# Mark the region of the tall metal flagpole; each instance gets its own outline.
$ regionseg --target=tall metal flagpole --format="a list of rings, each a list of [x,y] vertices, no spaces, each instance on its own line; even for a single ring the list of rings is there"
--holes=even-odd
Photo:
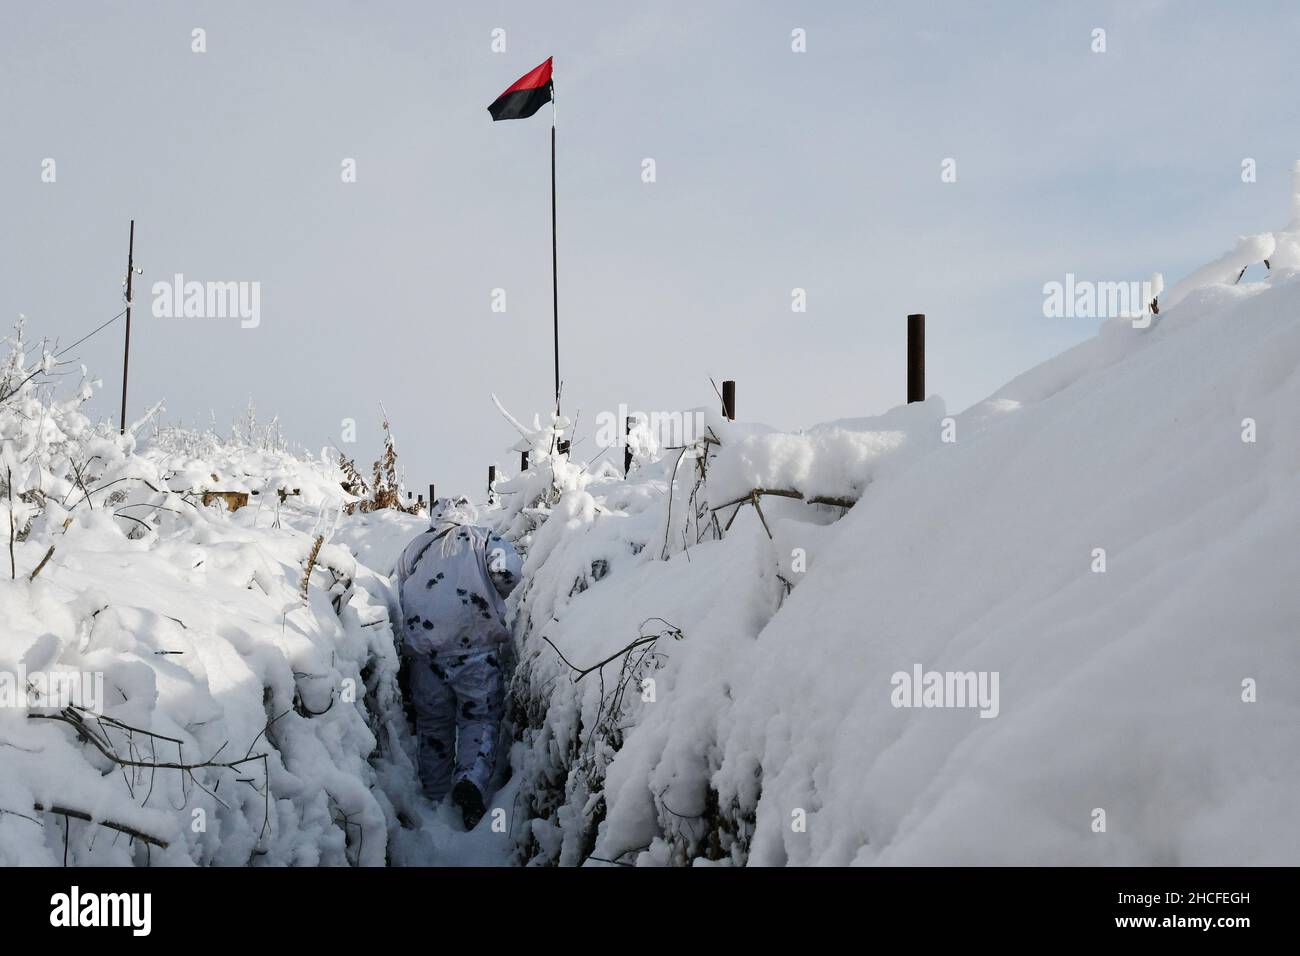
[[[556,118],[554,84],[552,80],[552,98],[553,116],[551,138],[551,191],[552,227],[553,300],[554,365],[555,385],[555,396],[556,416],[560,414],[560,382],[558,332],[558,295],[556,221]]]

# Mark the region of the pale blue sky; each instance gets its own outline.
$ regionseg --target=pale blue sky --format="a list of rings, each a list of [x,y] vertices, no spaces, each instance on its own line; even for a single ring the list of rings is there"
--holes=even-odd
[[[492,390],[519,417],[546,410],[551,396],[548,115],[493,125],[485,106],[518,76],[553,54],[559,103],[559,257],[565,411],[581,410],[578,453],[594,454],[590,430],[602,409],[672,410],[713,401],[708,377],[738,379],[740,417],[786,427],[881,412],[903,400],[905,313],[928,313],[929,389],[958,411],[1021,371],[1094,332],[1095,321],[1042,317],[1042,284],[1065,276],[1139,280],[1160,269],[1169,281],[1227,248],[1238,234],[1276,228],[1287,219],[1288,166],[1300,153],[1294,82],[1300,11],[1286,3],[612,3],[6,3],[0,35],[0,313],[68,343],[118,311],[128,220],[137,219],[137,259],[144,271],[132,337],[131,410],[165,397],[170,420],[231,422],[252,395],[263,417],[278,413],[289,437],[313,450],[338,441],[342,418],[360,421],[355,457],[366,466],[377,454],[379,401],[389,409],[411,486],[476,491],[489,461],[513,468],[513,434],[488,401]],[[192,279],[260,281],[262,323],[152,318],[147,288],[179,272]],[[105,386],[93,410],[116,420],[121,370],[120,327],[77,350]],[[790,313],[791,288],[807,289],[808,313]],[[489,311],[492,288],[507,289],[508,313]],[[1241,183],[1242,158],[1258,161],[1258,183]],[[357,159],[358,183],[340,182],[343,158]],[[1107,53],[1090,51],[1092,28],[1107,29]],[[943,158],[956,158],[958,182],[939,181]],[[807,53],[790,52],[790,31],[807,30]],[[192,28],[207,30],[207,53],[191,53]],[[507,53],[491,52],[492,28],[507,30]],[[658,182],[640,181],[643,158],[656,159]],[[44,158],[56,159],[57,182],[40,181]]]

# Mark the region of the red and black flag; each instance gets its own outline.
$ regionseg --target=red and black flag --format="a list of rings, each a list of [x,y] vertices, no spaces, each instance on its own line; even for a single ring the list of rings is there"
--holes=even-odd
[[[548,57],[546,61],[519,79],[495,100],[488,108],[494,121],[525,118],[532,116],[547,102],[553,98],[552,59]]]

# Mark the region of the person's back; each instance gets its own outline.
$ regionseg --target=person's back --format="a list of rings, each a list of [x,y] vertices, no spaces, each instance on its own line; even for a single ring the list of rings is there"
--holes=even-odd
[[[510,637],[504,623],[503,594],[508,594],[517,578],[517,563],[506,560],[505,554],[515,555],[509,543],[479,526],[446,524],[422,533],[406,549],[399,567],[400,596],[403,615],[402,627],[405,643],[418,654],[464,653],[498,645]],[[494,564],[502,569],[493,573]]]
[[[500,647],[510,636],[504,620],[504,598],[519,579],[521,561],[511,543],[474,524],[473,510],[465,503],[443,498],[432,504],[430,528],[410,542],[398,563],[397,573],[402,615],[400,632],[401,650],[409,668],[411,693],[417,716],[420,774],[427,795],[440,800],[449,790],[464,815],[467,828],[472,828],[485,811],[483,800],[494,767],[504,685]]]

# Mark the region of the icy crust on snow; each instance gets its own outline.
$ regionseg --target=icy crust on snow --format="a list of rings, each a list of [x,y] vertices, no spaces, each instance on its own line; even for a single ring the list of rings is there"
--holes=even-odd
[[[1275,269],[1269,282],[1234,285],[1235,270],[1205,274],[1144,329],[1118,321],[946,423],[938,399],[872,420],[839,422],[794,435],[710,421],[719,445],[638,455],[629,479],[542,454],[495,516],[531,546],[523,585],[513,596],[519,661],[511,698],[517,741],[511,758],[528,820],[512,827],[521,860],[536,864],[1300,864],[1294,794],[1300,786],[1300,588],[1300,493],[1300,281]],[[998,716],[981,719],[977,710],[894,707],[892,675],[922,669],[1000,675]],[[851,511],[776,496],[760,498],[767,529],[749,503],[711,511],[759,487],[784,487],[806,495],[853,494]]]
[[[332,465],[176,429],[151,442],[88,422],[77,408],[80,398],[54,403],[30,386],[0,407],[7,462],[13,469],[16,580],[0,580],[0,674],[101,674],[103,722],[93,713],[85,719],[117,761],[101,752],[41,700],[0,707],[0,865],[59,865],[81,865],[383,865],[399,828],[398,813],[415,820],[422,810],[397,688],[389,579],[356,560],[349,549],[331,540],[344,496]],[[203,508],[195,491],[212,487],[215,473],[222,490],[261,489],[268,492],[232,514],[219,502]],[[299,588],[316,537],[324,536],[305,600]],[[283,504],[270,491],[279,487],[303,489]],[[184,770],[146,766],[160,763],[217,765]],[[94,823],[47,811],[52,807],[89,815]],[[28,578],[52,544],[55,550],[37,577]],[[151,837],[152,846],[108,824]]]

